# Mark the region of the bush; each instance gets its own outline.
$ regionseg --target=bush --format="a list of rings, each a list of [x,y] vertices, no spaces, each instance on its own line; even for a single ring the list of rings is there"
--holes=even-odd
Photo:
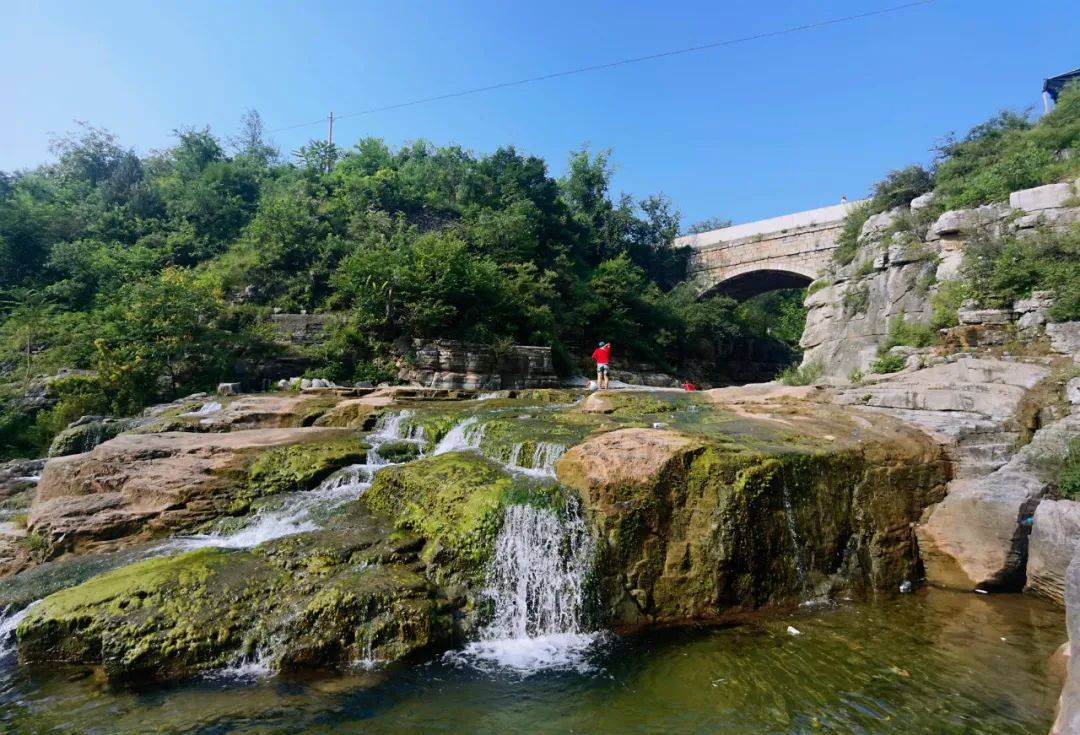
[[[893,373],[903,369],[906,364],[906,359],[900,355],[890,353],[883,355],[873,362],[870,367],[871,372],[878,374],[884,374]]]
[[[1057,474],[1056,484],[1059,493],[1064,497],[1072,499],[1080,499],[1080,438],[1076,438],[1070,441],[1067,453],[1062,465]]]
[[[938,333],[928,325],[906,321],[903,316],[899,315],[890,322],[889,332],[884,341],[879,347],[879,352],[884,353],[894,346],[926,347],[936,342]]]
[[[833,253],[833,261],[840,265],[849,265],[855,258],[859,249],[859,235],[863,226],[873,213],[869,203],[861,203],[853,208],[845,217],[842,229],[837,238],[837,246]]]
[[[846,316],[852,316],[865,313],[869,305],[869,300],[870,294],[868,285],[864,283],[849,283],[842,298],[842,304],[843,310]]]
[[[853,384],[857,384],[861,383],[864,378],[864,373],[858,368],[852,368],[848,374],[848,378],[849,382]]]
[[[962,281],[956,280],[947,280],[940,283],[937,290],[931,297],[931,312],[930,327],[936,330],[958,326],[958,312],[963,302],[968,296],[968,289]]]
[[[984,232],[975,234],[965,250],[963,275],[969,290],[981,305],[999,308],[1011,306],[1016,300],[1029,297],[1034,290],[1048,290],[1053,292],[1055,302],[1049,316],[1054,321],[1068,321],[1080,318],[1080,224],[1076,224],[1063,232],[1041,228],[1033,233],[1002,238]]]
[[[1061,92],[1055,109],[1033,124],[1025,113],[1004,112],[975,127],[961,140],[949,139],[938,148],[939,156],[935,176],[935,196],[946,209],[964,208],[1007,199],[1010,192],[1076,177],[1080,169],[1080,85],[1074,83]],[[1073,155],[1063,156],[1059,152],[1071,149]]]
[[[885,179],[875,184],[870,207],[875,212],[882,212],[898,207],[907,205],[915,198],[929,192],[933,189],[933,175],[921,166],[917,165],[911,165],[906,168],[889,172]]]
[[[778,381],[785,385],[794,386],[804,386],[813,384],[820,378],[824,371],[824,366],[822,362],[818,360],[814,360],[802,366],[794,365],[790,366],[780,373],[778,377]]]

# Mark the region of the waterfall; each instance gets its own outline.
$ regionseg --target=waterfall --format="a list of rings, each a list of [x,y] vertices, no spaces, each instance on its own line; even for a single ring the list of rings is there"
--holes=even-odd
[[[219,402],[204,402],[198,409],[188,412],[180,414],[181,417],[201,417],[213,414],[222,410],[222,404]]]
[[[793,551],[793,559],[800,589],[805,589],[807,582],[807,572],[801,545],[799,540],[790,490],[786,482],[782,482],[782,494],[785,511],[786,522]]]
[[[484,424],[478,424],[477,417],[471,416],[454,425],[439,442],[430,454],[436,455],[454,451],[475,450],[479,448],[484,436]]]
[[[27,615],[32,607],[38,604],[41,600],[36,600],[20,610],[13,611],[10,606],[0,612],[0,662],[16,652],[15,632],[19,624]]]
[[[499,398],[503,397],[503,393],[499,391],[492,392],[481,392],[476,395],[474,399],[478,401],[490,400]]]
[[[407,433],[403,432],[403,426],[405,422],[413,417],[414,413],[410,410],[403,410],[401,411],[384,413],[379,419],[376,425],[376,431],[370,438],[374,439],[378,438],[384,441],[389,440],[398,440],[408,438]]]
[[[485,595],[493,605],[493,618],[480,632],[479,639],[460,651],[448,654],[448,659],[457,663],[468,663],[481,668],[507,668],[527,675],[547,668],[587,668],[586,657],[598,635],[588,632],[585,620],[586,594],[585,581],[594,559],[595,543],[581,515],[580,503],[575,499],[567,500],[562,518],[555,510],[526,504],[507,506],[502,527],[496,541],[494,555],[487,572]]]
[[[509,460],[506,464],[507,469],[536,476],[553,478],[555,474],[554,465],[567,449],[564,445],[551,442],[537,442],[528,465],[523,465],[521,455],[524,449],[524,443],[514,444]]]

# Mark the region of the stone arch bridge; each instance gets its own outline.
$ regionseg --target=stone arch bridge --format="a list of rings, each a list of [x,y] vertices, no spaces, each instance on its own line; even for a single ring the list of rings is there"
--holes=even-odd
[[[690,265],[690,278],[698,287],[700,297],[722,294],[742,300],[773,290],[804,287],[822,275],[831,258],[846,215],[858,202],[851,202],[786,215],[677,238],[674,243],[675,247],[687,246],[693,250]]]

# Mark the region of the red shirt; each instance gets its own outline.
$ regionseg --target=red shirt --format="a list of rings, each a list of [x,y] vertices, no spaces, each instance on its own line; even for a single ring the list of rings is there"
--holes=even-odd
[[[605,365],[609,363],[611,349],[611,345],[607,344],[594,350],[592,354],[592,359],[594,359],[598,365]]]
[[[696,391],[697,389],[696,385],[688,381],[681,386],[686,391]]]

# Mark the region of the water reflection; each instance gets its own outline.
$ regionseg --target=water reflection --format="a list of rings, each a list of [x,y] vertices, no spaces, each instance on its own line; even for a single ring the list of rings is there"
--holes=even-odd
[[[1060,683],[1050,672],[1049,656],[1065,637],[1062,612],[1033,598],[975,595],[929,590],[894,600],[817,609],[745,626],[674,631],[609,642],[595,649],[588,672],[561,671],[524,677],[445,664],[439,659],[383,672],[303,680],[276,678],[254,684],[207,680],[180,687],[143,693],[110,691],[90,676],[72,681],[72,672],[9,671],[0,687],[0,728],[17,733],[414,733],[569,732],[592,733],[1046,733]],[[802,635],[788,635],[787,626],[794,625]]]

